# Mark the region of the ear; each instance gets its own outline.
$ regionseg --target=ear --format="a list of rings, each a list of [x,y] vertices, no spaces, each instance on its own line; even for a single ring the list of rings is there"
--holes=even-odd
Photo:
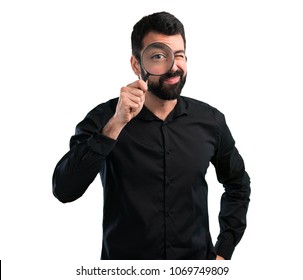
[[[141,73],[141,67],[139,61],[133,56],[135,55],[132,55],[130,60],[131,66],[136,76],[139,76]]]

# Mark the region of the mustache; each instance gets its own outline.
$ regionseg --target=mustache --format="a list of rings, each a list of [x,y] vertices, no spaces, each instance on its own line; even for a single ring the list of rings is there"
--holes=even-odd
[[[180,70],[178,70],[174,72],[169,72],[161,76],[161,80],[162,78],[163,80],[179,76],[183,76],[184,75],[184,71]]]

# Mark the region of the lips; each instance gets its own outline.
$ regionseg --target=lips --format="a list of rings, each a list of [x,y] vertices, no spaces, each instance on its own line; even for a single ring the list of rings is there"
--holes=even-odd
[[[178,82],[179,82],[180,78],[180,76],[174,76],[176,77],[171,77],[164,80],[165,83],[170,84],[174,84]]]

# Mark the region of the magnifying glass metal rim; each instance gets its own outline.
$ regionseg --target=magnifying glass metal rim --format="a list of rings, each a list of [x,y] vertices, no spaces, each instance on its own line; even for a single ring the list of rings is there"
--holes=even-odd
[[[165,74],[170,71],[174,64],[175,60],[173,51],[168,45],[161,42],[154,42],[145,47],[141,54],[140,58],[140,62],[142,69],[147,73],[141,78],[145,81],[147,80],[150,75],[155,76],[161,76]],[[167,71],[163,73],[159,74],[155,74],[148,71],[146,69],[144,66],[143,59],[145,52],[152,47],[153,46],[154,46],[158,48],[163,48],[169,51],[171,54],[172,59],[171,60],[171,65],[168,66],[170,67],[167,67]],[[158,47],[159,45],[160,47]]]

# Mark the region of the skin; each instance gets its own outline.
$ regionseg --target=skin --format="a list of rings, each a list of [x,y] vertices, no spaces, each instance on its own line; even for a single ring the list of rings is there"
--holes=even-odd
[[[159,118],[165,120],[174,108],[177,103],[177,100],[162,100],[148,91],[147,83],[150,82],[159,82],[159,76],[150,76],[147,82],[141,80],[137,80],[121,88],[119,98],[114,116],[109,121],[102,130],[102,134],[108,137],[116,140],[126,124],[139,114],[143,107],[143,105]],[[169,46],[173,51],[175,55],[175,62],[171,70],[174,72],[179,69],[183,70],[185,75],[187,72],[187,66],[185,60],[178,60],[177,56],[181,53],[185,55],[185,49],[183,39],[180,34],[169,36],[154,32],[149,32],[143,40],[143,49],[148,45],[155,42],[161,42]],[[132,69],[136,76],[142,76],[140,64],[134,56],[131,56],[130,62]],[[180,77],[174,77],[163,82],[168,85],[176,83],[179,81]],[[217,256],[215,260],[224,260],[222,256]]]
[[[177,100],[170,100],[168,101],[160,99],[147,91],[147,84],[149,82],[158,82],[159,78],[158,76],[150,76],[147,82],[141,80],[137,80],[120,89],[120,95],[115,114],[109,121],[107,125],[103,129],[102,133],[106,136],[113,139],[117,139],[124,126],[140,112],[144,105],[155,115],[164,121],[176,105]],[[168,45],[175,52],[184,51],[184,44],[181,34],[169,36],[154,32],[150,32],[145,37],[143,41],[143,48],[152,43],[157,42],[161,42]],[[141,76],[141,69],[140,64],[134,56],[131,56],[130,62],[133,70],[136,76]],[[175,71],[179,68],[183,70],[185,74],[187,70],[186,62],[181,62],[176,59],[171,71]],[[172,84],[179,81],[180,77],[174,77],[164,82],[167,84]]]

